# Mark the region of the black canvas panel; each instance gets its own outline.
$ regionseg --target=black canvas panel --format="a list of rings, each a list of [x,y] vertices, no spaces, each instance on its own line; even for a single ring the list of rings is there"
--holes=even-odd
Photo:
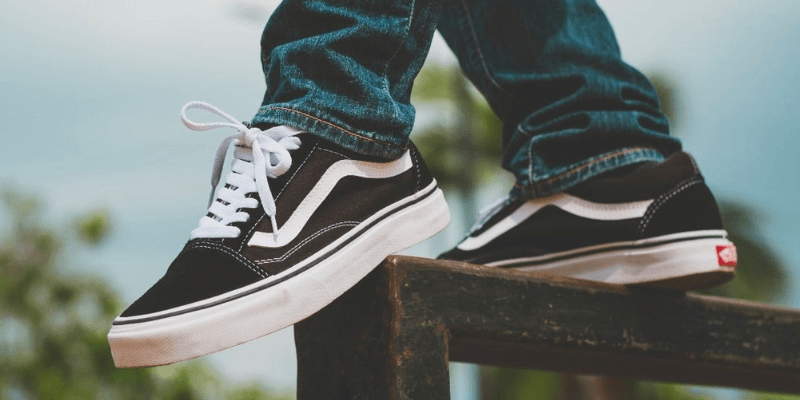
[[[132,316],[157,312],[213,297],[255,282],[263,278],[255,271],[255,266],[240,255],[235,254],[233,250],[217,243],[201,240],[195,240],[188,242],[184,249],[172,263],[163,277],[143,295],[121,314],[122,317]]]
[[[409,141],[409,147],[410,155],[414,163],[414,168],[417,180],[416,179],[415,186],[416,190],[421,190],[430,185],[434,179],[430,172],[428,167],[418,149],[413,143]]]
[[[640,229],[640,237],[646,238],[681,232],[700,230],[718,230],[723,229],[722,222],[716,202],[711,192],[702,180],[694,180],[679,185],[661,196],[650,206],[643,219]]]
[[[378,211],[394,203],[400,198],[413,194],[414,171],[410,170],[393,178],[376,179],[355,177],[346,177],[339,181],[331,193],[315,212],[295,239],[287,245],[280,248],[270,248],[247,246],[242,250],[243,255],[254,260],[283,259],[278,266],[273,263],[269,269],[273,274],[284,270],[306,258],[346,233],[353,227]],[[259,225],[266,232],[270,232],[268,220]],[[285,256],[289,252],[293,253],[289,256]]]
[[[319,139],[309,134],[300,134],[296,136],[301,140],[301,145],[299,149],[291,152],[292,160],[292,164],[287,172],[276,178],[270,178],[268,182],[270,189],[274,196],[278,196],[283,191],[286,186],[300,171],[307,161],[314,154],[314,149],[318,147]],[[239,211],[246,212],[249,216],[248,220],[244,222],[234,223],[230,225],[239,228],[241,232],[250,232],[252,228],[265,214],[263,208],[259,207],[242,209]],[[234,249],[239,249],[244,239],[244,235],[241,235],[237,238],[216,239],[216,241],[224,244]],[[250,193],[248,197],[256,198],[260,205],[261,203],[260,199],[257,193]]]
[[[320,178],[329,167],[336,162],[344,159],[340,155],[318,149],[317,148],[314,153],[306,162],[301,171],[295,176],[290,185],[285,188],[282,192],[276,192],[276,218],[279,228],[287,221],[297,207],[315,185],[316,185]],[[270,220],[264,218],[256,228],[256,230],[272,232]]]
[[[601,221],[584,218],[569,213],[554,206],[548,206],[533,215],[527,220],[480,248],[469,252],[461,251],[444,253],[441,258],[464,260],[475,260],[479,255],[491,253],[502,254],[506,253],[511,254],[531,256],[563,251],[589,246],[611,242],[635,240],[638,223],[638,219],[631,219],[616,221]]]
[[[260,252],[252,247],[253,251],[244,251],[253,254],[263,253],[276,254],[273,258],[259,257],[256,262],[259,268],[272,275],[277,275],[286,270],[294,266],[323,249],[326,246],[354,228],[355,224],[334,224],[324,229],[317,232],[312,236],[306,237],[296,243],[285,246],[279,252]]]

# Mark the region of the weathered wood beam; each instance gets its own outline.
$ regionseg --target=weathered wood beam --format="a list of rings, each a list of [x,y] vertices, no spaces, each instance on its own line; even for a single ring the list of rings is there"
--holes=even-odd
[[[295,327],[298,356],[298,399],[449,399],[448,360],[589,374],[784,392],[800,393],[800,311],[747,302],[689,294],[631,290],[624,287],[457,263],[392,255],[385,263],[340,299]]]

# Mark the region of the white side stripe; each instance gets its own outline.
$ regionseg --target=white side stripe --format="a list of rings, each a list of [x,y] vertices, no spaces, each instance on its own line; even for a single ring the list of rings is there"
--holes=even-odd
[[[495,225],[476,237],[469,237],[456,247],[465,251],[474,250],[484,246],[501,235],[518,225],[544,207],[552,205],[570,213],[581,217],[598,220],[622,220],[642,217],[653,200],[649,200],[625,203],[610,204],[596,203],[581,199],[564,193],[551,196],[530,200]]]
[[[344,160],[336,162],[329,168],[288,219],[278,230],[277,241],[272,233],[256,232],[248,242],[249,246],[276,248],[284,246],[294,240],[316,210],[323,202],[342,178],[350,176],[379,179],[396,176],[410,169],[413,165],[409,152],[406,152],[400,159],[386,163],[379,163],[350,160]]]

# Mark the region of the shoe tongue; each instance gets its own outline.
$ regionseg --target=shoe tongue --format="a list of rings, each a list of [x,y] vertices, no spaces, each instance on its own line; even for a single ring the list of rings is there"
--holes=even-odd
[[[251,148],[245,146],[239,145],[234,146],[234,154],[233,152],[234,159],[238,159],[249,162],[253,162],[254,158],[252,153]],[[306,141],[311,138],[311,135],[304,133],[300,133],[294,137],[296,137],[301,140],[301,149],[305,146]],[[294,154],[301,150],[299,149],[298,150],[290,151],[294,159]],[[278,160],[270,159],[270,162],[274,163]],[[262,151],[265,155],[266,157],[266,153]]]
[[[311,135],[307,133],[301,133],[295,136],[301,141],[300,149],[290,151],[293,160],[291,169],[287,173],[296,169],[295,165],[299,160],[302,161],[308,154],[310,149],[314,147],[312,142],[315,142],[315,138]],[[246,162],[253,163],[254,159],[251,148],[240,145],[236,145],[234,148],[233,158],[233,162],[238,159]],[[274,164],[278,160],[271,159],[268,161]],[[274,181],[271,186],[275,184]]]
[[[243,161],[254,164],[254,157],[251,148],[245,147],[236,146],[234,152],[233,162],[236,162],[237,159]],[[278,163],[279,159],[276,159],[277,155],[271,154],[267,155],[265,151],[261,150],[265,157],[270,157],[267,162],[274,165]]]
[[[246,147],[237,145],[234,150],[234,159],[238,159],[249,162],[253,162],[253,157],[251,149]]]

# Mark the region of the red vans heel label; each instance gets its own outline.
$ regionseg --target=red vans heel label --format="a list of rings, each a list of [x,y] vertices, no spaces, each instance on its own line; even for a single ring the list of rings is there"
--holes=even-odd
[[[731,267],[736,266],[737,262],[737,254],[736,247],[732,244],[727,245],[717,245],[716,248],[719,266],[726,266]]]

